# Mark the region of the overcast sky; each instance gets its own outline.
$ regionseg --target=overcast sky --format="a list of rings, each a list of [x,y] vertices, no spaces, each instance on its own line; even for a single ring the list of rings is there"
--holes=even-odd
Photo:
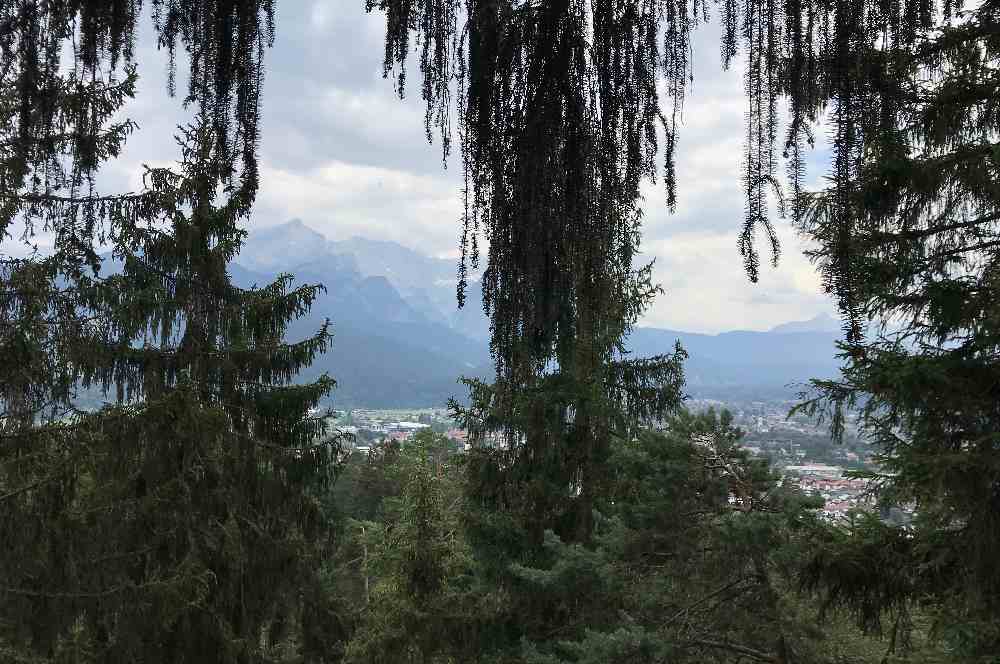
[[[416,87],[402,103],[381,75],[383,15],[364,13],[364,0],[284,0],[278,4],[277,41],[268,56],[262,119],[261,188],[252,225],[269,226],[297,218],[334,240],[356,235],[396,241],[424,253],[445,257],[456,256],[459,210],[459,169],[454,161],[443,170],[439,144],[427,145],[423,130],[423,108]],[[778,222],[785,249],[778,269],[764,268],[758,285],[748,283],[736,245],[743,209],[740,173],[744,108],[740,65],[724,73],[719,64],[717,27],[702,27],[694,47],[695,81],[687,97],[677,159],[678,203],[676,214],[667,213],[663,189],[653,186],[646,194],[643,252],[656,260],[655,278],[666,288],[642,324],[699,332],[766,328],[790,320],[802,320],[833,309],[809,263],[801,256],[801,243],[786,222]],[[160,164],[177,158],[170,136],[176,123],[183,118],[179,99],[167,98],[164,85],[165,62],[147,26],[139,45],[140,91],[128,114],[141,125],[120,160],[109,166],[108,178],[138,187],[141,163]],[[418,72],[414,66],[409,80],[419,86]]]

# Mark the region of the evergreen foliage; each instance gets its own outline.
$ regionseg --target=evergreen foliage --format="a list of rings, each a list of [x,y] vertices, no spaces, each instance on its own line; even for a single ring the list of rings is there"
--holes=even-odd
[[[728,414],[680,412],[659,432],[645,431],[632,440],[615,439],[608,462],[611,481],[595,512],[595,534],[588,544],[567,541],[547,529],[540,552],[527,563],[497,546],[490,560],[476,541],[479,524],[469,519],[467,456],[440,453],[447,443],[440,437],[422,432],[395,454],[354,459],[360,472],[341,476],[341,490],[355,492],[372,484],[361,479],[366,474],[382,477],[384,491],[374,518],[361,522],[346,515],[332,586],[341,594],[341,615],[349,615],[345,662],[531,662],[537,664],[619,662],[799,662],[841,664],[883,661],[886,645],[862,635],[833,610],[817,624],[811,599],[796,592],[801,559],[821,529],[814,512],[821,502],[780,484],[765,462],[748,458]],[[884,661],[938,662],[958,661],[924,643],[923,624],[907,658]],[[484,516],[503,522],[505,513],[487,510]]]
[[[639,182],[657,178],[655,159],[663,131],[667,203],[672,209],[675,199],[674,153],[678,116],[690,78],[691,30],[711,16],[706,3],[662,0],[636,3],[492,0],[406,2],[369,0],[366,8],[384,10],[387,20],[384,73],[397,72],[402,95],[412,32],[418,38],[428,138],[439,128],[445,154],[450,148],[452,114],[456,112],[467,188],[463,227],[460,302],[468,262],[476,266],[478,233],[490,244],[484,282],[484,306],[494,322],[494,349],[501,364],[512,361],[522,342],[539,349],[572,331],[576,301],[585,291],[575,286],[574,269],[622,285],[638,246]],[[750,278],[756,281],[760,260],[754,241],[757,228],[764,229],[776,261],[779,247],[768,214],[768,192],[775,194],[780,212],[820,224],[830,248],[823,254],[843,269],[827,272],[827,288],[838,295],[853,339],[858,334],[863,294],[851,294],[868,271],[847,267],[853,235],[863,242],[866,203],[883,219],[903,205],[906,215],[965,214],[963,224],[949,230],[971,233],[994,220],[989,172],[996,118],[992,69],[995,59],[996,2],[965,8],[961,2],[811,2],[800,0],[736,0],[719,3],[722,64],[727,68],[742,50],[748,106],[745,167],[746,215],[739,244]],[[830,123],[832,137],[831,188],[819,203],[803,191],[804,150],[821,118]],[[923,196],[906,201],[888,193],[899,187],[903,161],[920,170]],[[788,129],[779,143],[778,101],[788,100]],[[787,198],[778,178],[779,144],[793,194]],[[878,175],[869,169],[874,157],[881,157]],[[658,85],[664,82],[665,110]]]
[[[831,533],[829,545],[844,557],[821,553],[814,563],[812,581],[829,589],[831,601],[853,607],[863,625],[878,627],[882,610],[898,625],[910,604],[931,602],[939,616],[939,630],[968,660],[992,661],[1000,650],[1000,572],[996,564],[1000,534],[1000,274],[1000,132],[998,63],[1000,59],[1000,4],[986,1],[965,9],[961,4],[902,6],[883,18],[877,38],[861,24],[852,48],[851,90],[841,112],[854,129],[834,144],[844,169],[827,189],[803,197],[802,228],[818,247],[812,254],[850,323],[843,351],[845,366],[841,380],[816,382],[805,411],[831,415],[835,434],[843,433],[845,410],[858,407],[862,433],[879,446],[882,493],[889,502],[912,505],[918,513],[912,531],[900,532],[873,522],[853,524],[849,537]],[[876,578],[850,573],[862,554],[891,574]],[[859,333],[867,319],[886,323],[868,338]]]
[[[680,1],[367,0],[388,17],[384,66],[403,94],[411,35],[417,36],[428,139],[438,129],[447,156],[456,114],[465,186],[458,302],[487,242],[483,291],[497,373],[493,384],[469,380],[470,405],[453,404],[475,446],[460,470],[435,436],[423,433],[410,448],[381,450],[350,477],[363,491],[335,506],[346,541],[318,577],[327,523],[320,498],[337,449],[307,412],[333,387],[329,377],[301,386],[290,382],[330,341],[327,326],[297,344],[283,341],[285,327],[309,308],[319,286],[293,286],[290,276],[251,291],[232,287],[225,266],[238,250],[258,185],[256,150],[264,50],[274,37],[272,0],[152,0],[152,14],[173,90],[178,47],[189,62],[185,99],[196,119],[179,133],[180,166],[146,169],[142,192],[107,195],[95,184],[100,165],[117,156],[135,125],[120,115],[135,89],[134,35],[142,3],[17,0],[0,6],[0,237],[23,240],[29,257],[0,256],[0,527],[15,536],[0,541],[0,658],[16,661],[408,661],[861,661],[871,653],[838,651],[807,623],[792,586],[822,594],[826,609],[847,609],[867,631],[890,626],[890,648],[908,644],[926,614],[960,661],[992,661],[1000,650],[1000,572],[994,562],[1000,537],[998,139],[1000,3],[915,0],[726,0],[719,4],[725,67],[743,50],[748,101],[745,166],[746,213],[739,247],[752,280],[760,269],[755,234],[763,229],[776,261],[779,249],[767,210],[770,194],[818,247],[811,253],[845,318],[844,373],[840,381],[820,381],[803,411],[831,413],[835,433],[843,433],[845,408],[861,406],[861,429],[880,446],[882,501],[916,505],[912,530],[860,515],[827,527],[811,518],[810,505],[737,449],[738,434],[725,417],[674,415],[661,435],[642,430],[681,407],[684,351],[647,359],[628,358],[622,343],[658,290],[639,258],[641,186],[662,175],[670,208],[676,200],[673,160],[695,26],[709,17],[708,3]],[[821,119],[831,126],[832,152],[827,188],[804,192],[804,151]],[[114,398],[97,411],[77,407],[81,388]],[[864,338],[870,319],[886,321],[901,331]],[[791,197],[778,185],[778,146],[783,146]],[[779,138],[778,99],[788,100],[788,130]],[[110,251],[122,270],[105,270],[101,251]],[[46,233],[53,251],[29,250]]]
[[[475,660],[478,641],[470,638],[463,646],[455,631],[475,613],[469,592],[461,590],[470,583],[470,559],[460,526],[461,487],[456,481],[455,460],[448,450],[449,440],[437,434],[422,432],[416,435],[386,469],[390,477],[397,478],[400,493],[383,497],[378,521],[354,522],[353,528],[363,549],[362,573],[373,580],[365,595],[359,623],[346,648],[344,662],[421,662],[448,661],[443,655],[456,648],[465,654],[459,661]]]
[[[125,138],[136,126],[128,120],[108,122],[134,90],[134,40],[143,4],[140,0],[107,2],[16,0],[0,6],[0,56],[3,60],[0,156],[3,203],[0,228],[6,234],[15,215],[21,214],[31,234],[33,222],[46,221],[44,229],[56,234],[57,240],[87,242],[111,210],[130,204],[132,197],[95,195],[94,176],[101,163],[118,155]],[[274,38],[274,4],[272,0],[230,1],[152,0],[152,11],[159,47],[169,50],[169,88],[174,91],[177,44],[182,46],[190,64],[185,102],[202,112],[217,138],[211,150],[220,163],[240,165],[238,180],[245,195],[252,201],[257,185],[256,150],[264,50]],[[69,212],[79,217],[71,228],[64,218]]]
[[[366,7],[386,12],[385,74],[398,67],[399,93],[403,93],[411,31],[418,36],[428,138],[439,127],[445,156],[451,147],[452,83],[458,85],[457,109],[465,187],[457,300],[463,305],[469,270],[478,268],[480,235],[489,246],[482,280],[483,306],[491,321],[491,351],[498,371],[491,387],[472,381],[472,408],[458,411],[480,442],[488,431],[502,436],[503,457],[488,461],[498,468],[511,467],[531,485],[484,489],[519,494],[521,517],[533,520],[531,541],[540,546],[542,531],[567,509],[565,495],[573,484],[574,538],[587,539],[592,528],[591,517],[612,432],[646,417],[663,415],[679,403],[680,354],[637,360],[624,357],[622,342],[659,289],[650,282],[651,265],[638,266],[641,183],[656,176],[657,126],[666,130],[666,185],[672,203],[674,184],[672,161],[676,120],[687,75],[688,36],[699,10],[689,17],[686,3],[587,3],[568,0],[542,3],[470,2],[464,5],[466,28],[458,29],[463,3],[372,1]],[[664,111],[656,94],[657,78],[664,74],[675,101]],[[658,30],[665,25],[671,31],[660,52]],[[507,509],[496,496],[483,496],[499,509]]]
[[[225,266],[239,249],[257,186],[255,157],[261,57],[271,34],[272,3],[153,2],[161,47],[183,43],[191,64],[187,101],[197,109],[195,122],[178,130],[179,167],[146,169],[141,193],[104,195],[97,191],[95,177],[101,164],[118,155],[134,124],[117,118],[134,93],[136,76],[131,47],[141,3],[6,2],[0,13],[0,195],[3,199],[0,235],[19,234],[28,246],[44,232],[54,239],[53,251],[3,258],[0,282],[0,530],[0,657],[6,661],[141,662],[278,662],[296,647],[298,625],[308,621],[308,600],[326,524],[316,496],[328,478],[336,446],[324,437],[323,421],[306,415],[334,385],[328,377],[300,386],[290,382],[331,341],[327,325],[300,343],[283,341],[285,326],[308,310],[320,286],[293,286],[289,275],[261,289],[241,290],[231,285]],[[79,390],[97,391],[114,399],[95,411],[77,408]],[[121,270],[108,269],[100,251],[109,251]]]
[[[812,518],[806,508],[817,506],[778,485],[763,462],[750,460],[737,443],[741,435],[724,411],[721,418],[711,411],[697,416],[682,412],[669,420],[663,433],[645,432],[632,441],[617,441],[610,462],[614,479],[607,497],[600,506],[594,549],[565,544],[550,535],[547,547],[553,556],[540,569],[517,568],[517,576],[536,587],[548,606],[535,615],[549,617],[524,643],[522,655],[527,662],[670,661],[793,661],[814,647],[822,632],[812,631],[784,591],[799,538]],[[816,652],[810,661],[823,661]]]
[[[778,248],[768,216],[769,197],[817,244],[812,254],[844,317],[844,379],[816,384],[819,394],[803,407],[811,413],[830,407],[836,434],[842,431],[844,407],[862,406],[862,428],[882,449],[883,485],[895,500],[913,503],[920,516],[912,536],[885,530],[886,545],[899,554],[892,566],[920,576],[919,582],[891,583],[892,593],[868,575],[838,582],[833,564],[816,567],[814,580],[857,611],[863,625],[874,626],[871,610],[894,612],[905,602],[933,599],[942,611],[942,628],[956,633],[969,658],[1000,652],[995,630],[1000,586],[996,558],[1000,529],[998,450],[998,204],[998,2],[876,1],[728,0],[717,5],[724,32],[720,51],[725,67],[742,51],[748,104],[744,178],[746,213],[739,247],[752,281],[759,272],[755,233],[762,228],[777,259]],[[612,348],[621,337],[587,328],[590,321],[627,333],[630,320],[623,307],[643,308],[627,280],[638,245],[639,182],[654,179],[658,137],[663,136],[668,206],[674,203],[672,156],[677,139],[675,119],[689,74],[690,30],[709,15],[706,3],[477,0],[438,2],[369,1],[367,7],[386,11],[385,73],[396,70],[401,93],[411,33],[417,35],[428,130],[438,127],[447,153],[454,103],[467,186],[462,253],[475,266],[478,232],[490,244],[484,278],[484,306],[491,319],[500,390],[490,397],[502,426],[544,420],[545,407],[521,408],[503,390],[530,394],[542,366],[554,361],[572,382],[613,359],[604,351],[574,365],[571,348]],[[805,150],[824,123],[832,136],[826,189],[805,192]],[[556,427],[534,423],[525,433],[530,456],[572,475],[571,453],[531,445]],[[567,478],[543,469],[537,494],[558,496]],[[867,321],[884,321],[901,332],[864,339]],[[863,550],[876,530],[865,528],[845,542]],[[788,124],[781,135],[778,101],[787,101]],[[787,165],[788,192],[779,184],[778,162]],[[605,446],[573,443],[582,455]],[[661,113],[660,78],[669,110]],[[521,487],[511,493],[537,505]],[[594,300],[582,276],[601,294]]]

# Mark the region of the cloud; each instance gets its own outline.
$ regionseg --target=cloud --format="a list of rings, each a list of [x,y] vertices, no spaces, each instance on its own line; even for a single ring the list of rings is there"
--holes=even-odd
[[[454,244],[461,210],[458,186],[447,178],[436,175],[418,175],[394,169],[334,161],[317,168],[305,170],[276,168],[265,163],[261,173],[262,187],[256,205],[256,216],[276,220],[300,218],[331,239],[342,239],[357,235],[377,239],[391,239],[425,253],[448,254]]]
[[[654,279],[667,291],[655,301],[641,324],[688,331],[717,332],[734,329],[764,330],[786,321],[807,319],[821,312],[832,313],[832,304],[822,292],[816,272],[802,254],[803,244],[789,228],[779,232],[786,252],[777,268],[762,267],[759,284],[751,284],[745,274],[737,249],[737,231],[722,233],[695,231],[675,234],[645,244],[646,256],[655,257]]]
[[[366,14],[361,0],[336,0],[329,2],[284,2],[279,4],[276,45],[267,55],[267,72],[262,103],[261,187],[252,225],[269,226],[297,217],[333,239],[357,235],[396,241],[430,255],[455,256],[460,212],[460,173],[455,159],[443,170],[440,145],[428,145],[424,132],[424,108],[419,96],[419,68],[412,66],[407,99],[398,100],[391,80],[382,79],[384,17],[380,13]],[[694,81],[684,104],[677,156],[678,202],[676,214],[668,214],[662,184],[645,187],[644,252],[657,259],[656,277],[667,289],[642,322],[700,332],[738,328],[762,329],[787,320],[804,319],[832,308],[821,292],[813,268],[802,258],[800,241],[786,225],[779,225],[785,249],[778,269],[764,268],[759,285],[748,284],[735,243],[744,216],[741,174],[745,104],[740,61],[725,73],[719,65],[718,18],[711,23],[699,29],[693,45]],[[142,127],[131,139],[122,158],[109,165],[100,182],[107,191],[139,188],[142,163],[165,164],[177,158],[173,127],[190,117],[179,98],[168,98],[165,92],[166,55],[158,51],[147,20],[137,45],[140,69],[140,93],[128,113]],[[821,148],[811,159],[816,162],[825,156]]]

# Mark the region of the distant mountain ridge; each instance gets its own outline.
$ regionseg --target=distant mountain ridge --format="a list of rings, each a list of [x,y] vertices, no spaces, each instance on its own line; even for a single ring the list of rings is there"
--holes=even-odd
[[[297,274],[300,268],[313,274],[328,271],[318,263],[336,264],[338,273],[355,272],[362,277],[383,277],[405,299],[422,311],[473,339],[486,340],[489,336],[489,325],[476,303],[481,300],[478,281],[470,280],[468,293],[471,306],[459,310],[456,305],[457,265],[455,261],[425,256],[414,250],[394,242],[357,237],[338,241],[330,240],[297,218],[287,223],[252,231],[236,262],[245,268],[263,274],[273,274],[282,270]]]
[[[813,332],[837,334],[841,331],[841,323],[827,313],[822,313],[811,319],[804,321],[797,321],[784,323],[771,328],[768,332],[783,334],[790,333]]]
[[[356,237],[333,242],[298,219],[278,226],[252,230],[230,271],[235,284],[246,287],[268,283],[279,273],[292,273],[300,283],[323,283],[328,291],[317,299],[309,316],[293,323],[288,337],[299,338],[314,332],[325,317],[331,320],[334,332],[334,347],[306,372],[306,378],[327,370],[339,383],[332,400],[340,407],[411,407],[443,405],[449,397],[463,397],[465,390],[456,382],[460,375],[490,377],[493,370],[488,348],[489,322],[481,310],[478,281],[470,283],[469,304],[460,311],[455,304],[455,262],[431,257],[393,242]],[[836,374],[838,366],[834,356],[840,326],[831,317],[821,315],[811,320],[781,324],[765,332],[737,331],[711,335],[643,327],[635,329],[627,345],[637,357],[670,352],[678,339],[690,355],[686,368],[689,394],[713,398],[735,392],[750,394],[791,394],[787,385]]]

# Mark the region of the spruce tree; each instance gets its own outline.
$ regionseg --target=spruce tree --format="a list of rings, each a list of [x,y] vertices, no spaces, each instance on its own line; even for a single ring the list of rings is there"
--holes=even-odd
[[[656,32],[666,21],[658,4],[624,7],[571,1],[538,3],[472,2],[463,5],[468,29],[458,30],[462,3],[403,3],[390,0],[366,5],[387,13],[385,74],[397,67],[399,91],[403,91],[411,31],[419,37],[427,136],[439,127],[445,153],[450,149],[451,84],[458,84],[457,110],[465,184],[458,299],[463,305],[469,271],[478,268],[480,239],[489,244],[482,278],[483,306],[491,321],[491,350],[497,369],[493,384],[471,382],[471,408],[459,410],[480,443],[495,435],[498,445],[480,445],[481,502],[519,514],[534,549],[541,545],[544,528],[556,526],[580,541],[590,537],[592,508],[604,482],[603,469],[612,432],[627,433],[640,419],[663,414],[680,403],[680,353],[639,360],[625,356],[622,342],[658,290],[650,281],[651,266],[639,264],[640,186],[656,174],[657,127],[667,131],[665,184],[672,201],[675,121],[686,77],[689,29],[695,20],[683,9],[661,53]],[[665,111],[654,91],[658,74],[665,74],[675,98]]]
[[[449,452],[450,442],[444,436],[423,430],[407,441],[399,453],[379,459],[369,457],[369,469],[395,481],[399,491],[387,493],[382,499],[377,520],[352,521],[356,551],[362,549],[357,564],[366,580],[364,596],[352,598],[359,617],[345,651],[344,662],[414,662],[477,661],[480,643],[469,631],[478,597],[468,591],[472,581],[466,542],[460,522],[461,487],[456,455]]]
[[[153,2],[161,44],[172,51],[179,41],[188,51],[191,67],[187,99],[197,110],[195,123],[179,129],[179,167],[147,169],[140,193],[108,196],[97,191],[95,176],[101,164],[116,156],[134,124],[114,119],[134,92],[136,76],[131,47],[140,3],[49,3],[24,1],[5,5],[0,16],[2,151],[0,233],[18,233],[27,244],[46,231],[54,237],[53,251],[4,258],[0,286],[0,525],[7,534],[0,544],[0,658],[13,661],[276,662],[295,646],[297,626],[308,617],[301,600],[314,577],[324,523],[315,494],[326,480],[335,449],[323,436],[323,421],[306,415],[333,386],[329,378],[298,386],[291,379],[330,343],[326,325],[301,343],[282,340],[287,324],[307,311],[320,286],[294,286],[287,275],[262,288],[241,290],[231,285],[225,266],[239,249],[257,186],[257,118],[263,52],[272,32],[272,3]],[[81,408],[81,398],[111,402],[97,408]]]
[[[916,511],[912,533],[870,520],[856,523],[845,533],[830,533],[828,545],[841,556],[819,551],[808,581],[828,590],[830,603],[851,607],[865,626],[878,629],[886,618],[893,632],[904,634],[911,605],[931,602],[939,616],[939,630],[966,658],[986,657],[1000,652],[1000,575],[996,563],[1000,533],[1000,322],[1000,115],[996,112],[1000,91],[1000,4],[987,2],[963,10],[960,4],[905,6],[885,19],[887,39],[863,38],[852,80],[856,105],[847,119],[855,134],[838,142],[845,168],[829,188],[803,197],[802,230],[817,243],[813,255],[848,322],[842,379],[816,382],[805,410],[831,415],[835,433],[843,433],[845,411],[857,406],[861,431],[876,445],[882,473],[876,476],[886,500]],[[872,555],[887,574],[845,578],[857,559]],[[868,321],[878,324],[864,335]]]
[[[694,414],[682,411],[666,420],[662,431],[645,431],[632,440],[615,440],[609,460],[613,482],[597,510],[598,528],[592,548],[564,542],[549,534],[545,565],[516,569],[517,579],[535,590],[537,624],[521,645],[521,661],[536,663],[624,661],[645,662],[834,662],[822,643],[823,631],[812,627],[809,614],[796,605],[794,595],[788,592],[791,567],[787,563],[799,550],[817,504],[790,487],[781,485],[764,460],[752,459],[739,443],[742,436],[727,412]]]
[[[723,66],[743,55],[747,114],[743,181],[747,205],[739,247],[752,281],[761,267],[754,235],[762,229],[777,259],[769,202],[793,219],[819,248],[812,254],[844,317],[844,380],[815,384],[821,394],[806,409],[832,408],[836,433],[844,405],[863,404],[862,426],[882,450],[883,484],[899,500],[917,505],[918,534],[886,533],[902,553],[891,569],[903,575],[888,591],[878,569],[849,586],[827,576],[838,597],[873,628],[880,613],[928,595],[941,603],[944,621],[973,655],[998,651],[996,625],[998,513],[997,387],[998,161],[998,2],[838,0],[729,0],[718,4]],[[411,35],[417,35],[429,137],[437,126],[447,153],[453,112],[457,116],[466,189],[462,253],[475,266],[478,231],[490,243],[483,279],[484,307],[491,318],[499,387],[524,395],[550,361],[583,377],[599,363],[569,360],[568,348],[587,348],[617,305],[632,302],[620,278],[630,271],[638,241],[639,182],[654,178],[659,123],[663,134],[668,206],[674,203],[672,155],[678,138],[675,119],[689,77],[690,30],[710,12],[707,3],[665,0],[633,3],[491,0],[410,2],[368,1],[387,14],[385,73],[397,72],[401,92]],[[831,133],[827,188],[806,192],[806,150],[824,127]],[[865,338],[868,322],[888,322],[897,334]],[[500,422],[511,423],[515,397],[500,398]],[[561,470],[574,467],[568,456],[535,454]],[[555,472],[545,494],[556,495],[567,479]],[[873,531],[865,528],[853,542],[863,550]],[[787,104],[787,126],[779,124],[779,101]],[[587,456],[592,445],[565,446]],[[665,81],[665,110],[656,84]],[[779,178],[782,159],[787,169],[787,184]],[[460,299],[467,268],[460,265]]]

